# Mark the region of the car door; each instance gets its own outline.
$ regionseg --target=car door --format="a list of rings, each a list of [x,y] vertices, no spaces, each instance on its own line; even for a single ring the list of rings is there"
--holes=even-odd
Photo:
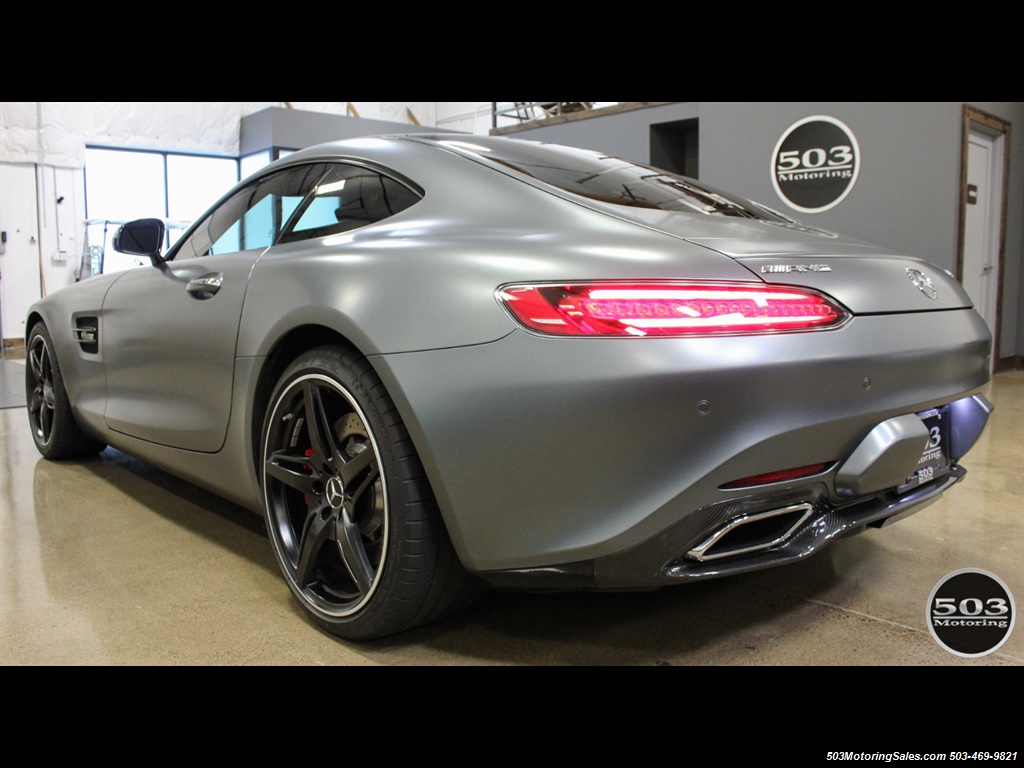
[[[104,301],[101,321],[107,393],[104,418],[109,428],[140,439],[187,450],[214,452],[223,446],[230,416],[235,352],[240,318],[250,275],[261,254],[276,241],[285,223],[326,170],[323,164],[297,166],[268,174],[245,185],[219,203],[169,254],[164,264],[128,271],[111,286]]]

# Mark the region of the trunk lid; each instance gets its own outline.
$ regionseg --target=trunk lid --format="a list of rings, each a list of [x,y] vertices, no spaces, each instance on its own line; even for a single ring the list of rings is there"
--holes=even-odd
[[[856,314],[869,314],[943,310],[973,307],[973,302],[951,273],[922,259],[889,253],[875,245],[795,222],[777,222],[735,217],[713,216],[617,206],[604,206],[605,211],[708,249],[733,259],[766,283],[809,287],[828,294]]]

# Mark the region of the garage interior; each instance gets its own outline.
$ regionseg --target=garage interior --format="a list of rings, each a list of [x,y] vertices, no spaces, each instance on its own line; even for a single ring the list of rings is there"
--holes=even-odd
[[[929,632],[925,606],[938,581],[955,570],[974,567],[995,574],[1008,586],[1018,610],[1024,603],[1024,155],[1024,102],[867,103],[233,103],[191,108],[180,103],[81,104],[8,102],[0,103],[0,194],[0,316],[3,345],[0,414],[0,663],[9,666],[119,665],[546,666],[822,665],[839,666],[1024,666],[1024,633],[1019,624],[998,651],[978,658],[960,658],[941,647]],[[897,524],[841,540],[805,561],[768,570],[650,592],[549,594],[490,591],[471,610],[452,618],[383,640],[357,643],[334,639],[308,622],[282,582],[261,517],[111,448],[90,460],[51,463],[38,456],[25,415],[24,314],[39,297],[74,282],[85,262],[88,176],[85,148],[160,150],[265,162],[320,141],[389,132],[445,131],[507,135],[589,147],[678,171],[787,211],[771,182],[769,156],[785,128],[812,115],[834,115],[855,131],[865,160],[849,197],[825,212],[793,217],[932,261],[962,280],[971,264],[963,246],[964,212],[972,194],[964,162],[971,125],[1005,139],[1004,214],[995,217],[990,314],[995,343],[992,380],[983,391],[996,410],[980,440],[964,459],[967,478],[932,505]]]

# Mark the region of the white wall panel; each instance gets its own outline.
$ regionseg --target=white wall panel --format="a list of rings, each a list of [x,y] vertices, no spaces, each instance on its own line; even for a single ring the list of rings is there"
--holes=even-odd
[[[38,102],[0,102],[0,162],[17,163],[33,163],[37,161],[39,136],[37,126],[37,114]]]
[[[0,227],[7,235],[7,242],[0,261],[0,323],[4,340],[23,338],[25,330],[24,320],[28,307],[40,296],[40,260],[38,220],[36,202],[36,167],[26,164],[0,164]]]
[[[233,155],[238,153],[240,117],[273,106],[284,106],[285,102],[1,102],[0,107],[0,162],[16,163],[25,162],[62,167],[82,168],[85,144]],[[409,111],[421,125],[436,125],[439,104],[432,102],[351,102],[360,117],[410,123]],[[293,109],[344,115],[349,113],[349,102],[287,102]]]

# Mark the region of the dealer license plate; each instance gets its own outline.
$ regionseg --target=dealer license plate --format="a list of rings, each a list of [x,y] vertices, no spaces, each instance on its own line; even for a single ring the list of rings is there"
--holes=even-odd
[[[927,411],[918,414],[928,431],[928,436],[922,451],[917,470],[907,478],[906,482],[898,487],[897,491],[901,493],[948,474],[950,462],[948,453],[950,417],[945,406]]]

